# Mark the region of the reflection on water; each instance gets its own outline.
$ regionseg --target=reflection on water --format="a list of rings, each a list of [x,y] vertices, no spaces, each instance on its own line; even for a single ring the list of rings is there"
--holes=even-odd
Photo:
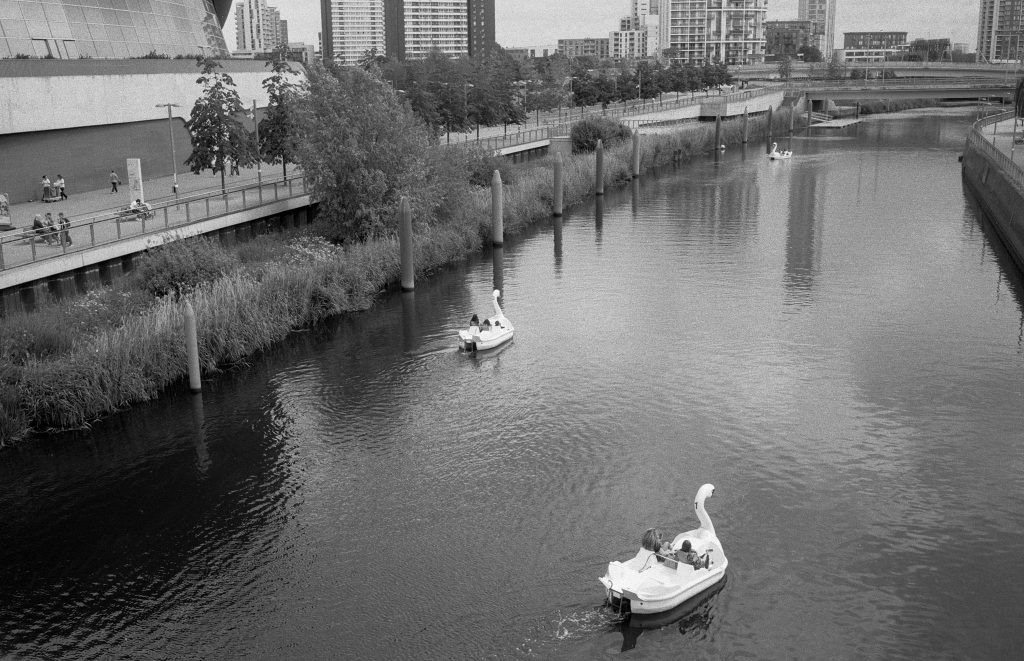
[[[1022,646],[1024,490],[1020,490],[1024,314],[1021,280],[961,189],[957,157],[970,117],[946,111],[875,118],[845,132],[796,137],[796,157],[772,163],[755,148],[706,156],[607,193],[605,198],[418,285],[415,294],[387,294],[375,309],[294,334],[287,342],[205,382],[201,397],[175,393],[79,432],[0,454],[0,651],[15,658],[598,658],[626,648],[636,658],[1014,658]],[[730,559],[728,583],[677,620],[624,623],[605,607],[598,578],[609,560],[634,552],[642,530],[656,524],[671,533],[694,526],[691,496],[704,481],[717,485],[712,515]],[[473,355],[455,350],[455,333],[473,313],[489,315],[494,287],[516,329],[516,339],[496,351]]]

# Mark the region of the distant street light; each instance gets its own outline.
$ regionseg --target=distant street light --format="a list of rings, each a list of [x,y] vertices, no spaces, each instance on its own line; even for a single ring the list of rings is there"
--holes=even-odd
[[[256,148],[256,158],[258,181],[258,185],[262,188],[262,174],[261,167],[262,157],[260,148],[259,133],[257,115],[257,102],[254,98],[252,106],[252,116],[254,123],[254,132]]]
[[[171,103],[157,104],[155,107],[166,107],[168,115],[172,166],[173,178],[172,191],[177,202],[178,196],[178,186],[176,168],[176,160],[172,113],[172,108],[181,107],[179,104]]]

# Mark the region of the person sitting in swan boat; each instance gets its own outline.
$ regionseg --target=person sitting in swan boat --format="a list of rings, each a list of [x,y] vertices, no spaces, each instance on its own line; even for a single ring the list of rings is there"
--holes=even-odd
[[[662,532],[657,528],[649,528],[642,536],[641,544],[642,548],[655,552],[657,554],[659,563],[663,561],[663,557],[667,557],[671,559],[675,559],[676,555],[669,542],[664,541]]]
[[[709,564],[709,558],[707,554],[700,556],[692,548],[690,540],[683,540],[680,550],[682,556],[681,561],[692,566],[696,569],[708,568]]]
[[[474,314],[471,319],[469,325],[469,333],[475,333],[479,332],[479,319],[477,314]]]

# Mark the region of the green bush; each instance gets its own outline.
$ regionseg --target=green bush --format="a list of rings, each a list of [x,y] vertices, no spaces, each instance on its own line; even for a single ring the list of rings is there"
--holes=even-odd
[[[191,291],[200,284],[213,281],[223,274],[231,271],[238,261],[236,256],[224,250],[217,241],[203,236],[175,241],[153,248],[141,260],[137,270],[143,287],[155,296],[161,297],[170,294],[180,295]]]
[[[631,137],[631,132],[629,128],[622,124],[606,117],[595,117],[585,119],[575,123],[571,128],[570,135],[573,153],[592,152],[596,150],[597,140],[602,140],[604,147],[608,147],[617,142]]]

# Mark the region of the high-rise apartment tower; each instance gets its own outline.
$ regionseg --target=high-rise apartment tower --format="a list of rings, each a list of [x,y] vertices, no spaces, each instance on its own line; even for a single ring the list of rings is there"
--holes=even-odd
[[[820,50],[825,60],[831,60],[833,54],[835,38],[835,28],[836,0],[799,0],[798,11],[798,19],[811,21],[813,25],[813,35],[812,44]]]
[[[322,53],[325,60],[335,60],[343,64],[355,64],[368,52],[375,51],[381,55],[385,55],[385,17],[384,0],[321,0],[321,17],[322,21],[321,42]]]
[[[696,64],[717,63],[729,65],[758,64],[764,62],[765,46],[764,26],[767,10],[766,0],[659,0],[659,49],[670,54],[672,60]]]
[[[978,54],[979,60],[991,62],[1020,62],[1024,56],[1024,7],[1024,0],[980,0],[978,39]]]

